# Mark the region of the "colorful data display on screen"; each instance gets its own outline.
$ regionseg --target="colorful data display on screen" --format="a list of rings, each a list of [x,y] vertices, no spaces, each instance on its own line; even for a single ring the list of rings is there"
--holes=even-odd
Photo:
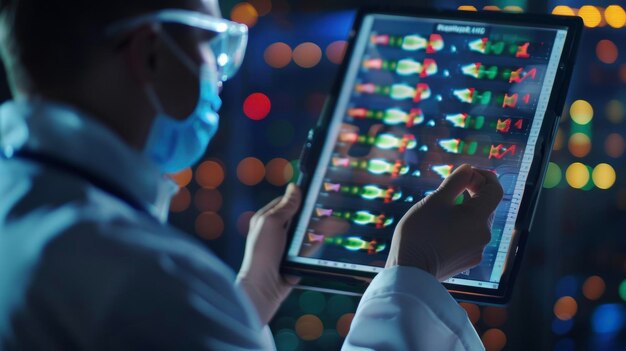
[[[288,260],[316,265],[377,272],[384,266],[396,223],[411,206],[434,191],[457,166],[467,163],[494,171],[505,189],[504,199],[497,209],[492,229],[492,239],[486,249],[483,263],[450,279],[450,283],[497,289],[506,262],[516,217],[566,36],[565,29],[528,27],[381,15],[367,15],[357,38],[329,129],[329,137],[334,141],[325,145],[311,183],[311,192],[304,205],[288,255]],[[462,194],[457,200],[460,204],[464,199]]]

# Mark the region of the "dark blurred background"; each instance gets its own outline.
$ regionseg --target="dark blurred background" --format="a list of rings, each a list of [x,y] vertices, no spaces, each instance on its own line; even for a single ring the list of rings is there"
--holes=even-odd
[[[462,303],[488,350],[626,350],[626,183],[624,106],[626,95],[626,1],[506,0],[485,1],[433,0],[414,2],[416,6],[466,10],[550,13],[582,16],[586,26],[579,55],[540,202],[521,272],[510,305],[504,308],[488,307]],[[200,165],[175,175],[182,188],[170,207],[173,224],[204,239],[207,245],[236,270],[241,262],[249,219],[257,209],[281,194],[286,183],[297,176],[297,159],[308,130],[314,126],[336,75],[356,7],[369,2],[326,0],[306,1],[286,0],[252,0],[245,2],[227,0],[221,2],[223,16],[250,26],[250,42],[242,71],[225,85],[220,132]],[[356,298],[296,289],[289,297],[271,324],[278,350],[338,350],[348,330],[358,302]],[[385,0],[386,4],[408,2]]]
[[[604,2],[514,0],[465,2],[449,0],[418,2],[416,6],[469,10],[550,13],[582,16],[586,27],[578,59],[533,230],[512,301],[508,307],[502,308],[463,304],[488,350],[626,350],[626,185],[624,104],[626,100],[626,25],[625,2],[610,3]],[[224,17],[245,23],[251,28],[247,57],[240,74],[225,86],[220,133],[200,165],[176,176],[182,188],[171,207],[173,224],[204,238],[209,246],[236,270],[240,264],[249,220],[254,212],[282,192],[286,183],[297,176],[297,159],[308,130],[315,124],[335,77],[356,7],[364,1],[322,1],[252,0],[248,2],[221,1]],[[292,293],[271,324],[279,350],[339,350],[359,300],[345,296],[297,290]]]

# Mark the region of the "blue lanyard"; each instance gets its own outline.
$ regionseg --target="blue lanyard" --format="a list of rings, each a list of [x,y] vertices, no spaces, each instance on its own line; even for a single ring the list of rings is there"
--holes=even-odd
[[[42,153],[34,152],[26,149],[22,149],[15,152],[11,157],[7,157],[0,152],[0,156],[9,159],[25,159],[60,171],[64,173],[75,175],[97,188],[126,203],[135,210],[148,214],[150,218],[155,218],[152,214],[148,212],[145,206],[125,192],[109,182],[94,174],[76,166],[60,158]]]

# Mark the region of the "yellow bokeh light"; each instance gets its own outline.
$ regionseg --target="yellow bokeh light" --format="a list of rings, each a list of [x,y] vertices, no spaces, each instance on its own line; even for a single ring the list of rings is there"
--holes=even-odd
[[[258,13],[254,6],[247,2],[243,2],[234,6],[231,12],[231,20],[247,25],[248,27],[252,27],[256,24],[258,17]]]
[[[578,16],[582,17],[585,26],[592,28],[597,27],[602,21],[602,17],[600,11],[597,7],[589,5],[585,5],[580,8],[578,12]]]
[[[503,11],[507,12],[518,13],[523,13],[524,11],[525,10],[521,7],[516,5],[508,5],[503,8]]]
[[[585,125],[589,123],[593,117],[593,107],[587,101],[583,100],[577,100],[570,106],[570,115],[573,121],[581,125]]]
[[[623,27],[626,23],[626,13],[622,7],[618,5],[609,5],[605,10],[604,15],[605,19],[609,26],[615,28],[619,28]]]
[[[571,164],[566,171],[566,179],[568,183],[572,188],[579,189],[583,188],[589,182],[590,176],[588,167],[581,163],[577,162]]]
[[[604,163],[600,163],[593,169],[592,176],[593,181],[596,186],[601,189],[608,189],[614,185],[616,178],[616,174],[614,169],[611,165]]]
[[[476,12],[477,10],[478,9],[474,6],[470,5],[462,5],[457,8],[457,9],[463,11],[472,11]]]
[[[556,15],[569,16],[574,16],[575,14],[574,10],[571,7],[563,5],[558,5],[552,10],[552,14]]]

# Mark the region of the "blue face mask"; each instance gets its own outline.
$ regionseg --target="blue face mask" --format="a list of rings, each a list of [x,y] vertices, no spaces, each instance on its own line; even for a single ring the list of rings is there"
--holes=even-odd
[[[201,159],[210,141],[215,134],[218,128],[219,117],[217,113],[222,103],[219,96],[216,72],[211,70],[209,64],[203,64],[200,68],[200,87],[198,104],[192,114],[183,120],[174,119],[166,114],[152,86],[146,86],[146,92],[149,99],[156,110],[157,114],[154,120],[145,146],[144,151],[158,166],[162,173],[174,173],[191,166]]]
[[[247,42],[248,30],[245,25],[197,12],[179,9],[165,9],[110,24],[106,30],[106,35],[112,37],[120,36],[141,26],[149,24],[159,31],[159,36],[185,66],[200,77],[200,85],[199,100],[193,113],[184,120],[178,120],[167,115],[153,87],[147,85],[145,89],[148,98],[156,112],[144,149],[144,153],[154,161],[163,173],[174,173],[193,165],[202,157],[211,139],[217,131],[219,118],[217,112],[221,105],[218,88],[220,84],[234,75],[242,63]],[[162,24],[176,24],[210,32],[215,35],[199,45],[206,63],[200,66],[190,58],[162,28]]]

